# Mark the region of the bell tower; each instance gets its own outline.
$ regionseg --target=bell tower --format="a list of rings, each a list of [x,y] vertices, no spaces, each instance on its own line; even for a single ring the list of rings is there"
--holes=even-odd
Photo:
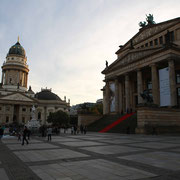
[[[1,81],[3,88],[9,90],[16,91],[18,90],[23,92],[27,91],[28,76],[29,68],[28,70],[27,59],[26,54],[24,49],[21,45],[19,41],[19,36],[18,39],[17,43],[10,48],[8,53],[6,57],[6,61],[3,63],[2,70],[2,77]]]

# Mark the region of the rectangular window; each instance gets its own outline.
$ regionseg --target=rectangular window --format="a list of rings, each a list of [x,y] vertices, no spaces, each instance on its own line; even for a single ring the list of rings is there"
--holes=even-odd
[[[148,47],[148,43],[147,44],[146,42],[145,47]]]
[[[173,42],[174,40],[174,31],[171,31],[170,34],[170,41]]]
[[[22,123],[25,123],[25,117],[22,117]]]
[[[151,90],[152,88],[152,83],[153,82],[149,81],[147,83],[147,89]]]
[[[163,37],[161,37],[163,36],[159,37],[159,43],[162,44],[163,44]]]
[[[154,42],[155,45],[158,45],[158,39],[155,39]]]
[[[153,46],[153,41],[150,41],[150,46]]]
[[[9,117],[7,115],[6,117],[6,123],[10,122],[9,121]]]
[[[25,112],[26,112],[26,108],[22,108],[22,111]]]
[[[180,70],[176,72],[176,83],[179,84],[180,84]]]
[[[8,106],[6,106],[6,111],[10,111],[10,107]]]

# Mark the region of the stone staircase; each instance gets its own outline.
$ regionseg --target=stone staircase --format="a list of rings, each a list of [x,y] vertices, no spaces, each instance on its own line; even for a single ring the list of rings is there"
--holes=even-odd
[[[127,118],[123,120],[118,124],[117,124],[111,128],[107,131],[105,132],[116,133],[120,133],[133,134],[135,133],[135,129],[137,126],[137,115],[135,112],[134,114]],[[124,116],[127,116],[125,115],[105,115],[100,119],[96,121],[88,126],[88,131],[100,132],[101,131],[105,128],[112,125],[114,123]]]

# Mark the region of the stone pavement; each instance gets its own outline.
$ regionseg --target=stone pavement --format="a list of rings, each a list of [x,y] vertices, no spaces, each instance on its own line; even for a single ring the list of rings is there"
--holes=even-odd
[[[53,136],[51,142],[48,142],[46,138],[38,137],[32,137],[29,145],[22,146],[15,137],[4,137],[0,143],[0,180],[37,180],[35,179],[52,180],[56,179],[61,180],[137,180],[180,180],[180,136],[161,136],[139,135],[110,134],[108,133],[89,133],[85,135],[60,134],[59,136]]]

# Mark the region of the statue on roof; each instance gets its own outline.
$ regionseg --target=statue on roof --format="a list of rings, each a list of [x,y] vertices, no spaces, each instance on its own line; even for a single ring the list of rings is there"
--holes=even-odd
[[[144,27],[146,26],[146,22],[145,21],[141,21],[139,24],[139,26],[143,28]]]
[[[155,23],[154,19],[153,14],[148,14],[150,15],[146,15],[146,20],[148,24],[155,24]]]
[[[108,67],[108,61],[106,59],[106,67]]]
[[[155,23],[154,19],[153,14],[148,14],[150,15],[146,15],[146,21],[141,21],[139,24],[140,27],[142,28],[150,24],[155,24]]]

